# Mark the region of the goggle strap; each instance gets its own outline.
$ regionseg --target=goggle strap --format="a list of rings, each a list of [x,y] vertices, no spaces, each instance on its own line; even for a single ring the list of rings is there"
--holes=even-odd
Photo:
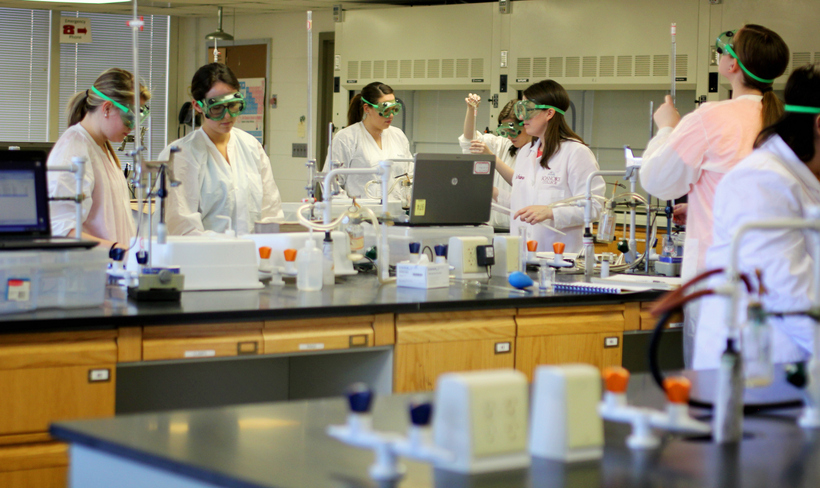
[[[91,88],[93,92],[103,99],[108,101],[112,103],[116,107],[121,110],[125,113],[129,113],[130,109],[122,104],[112,99],[104,94],[100,91],[92,84]]]
[[[762,83],[772,83],[776,80],[772,79],[765,79],[757,76],[750,72],[745,66],[739,58],[733,49],[730,45],[726,45],[726,49],[729,54],[737,61],[742,70],[750,77],[755,80]]]
[[[540,109],[549,109],[551,108],[561,115],[565,115],[565,111],[558,108],[554,106],[548,105],[535,105],[535,108]]]
[[[362,97],[361,96],[361,100],[367,104],[375,108],[379,108],[377,107],[379,106],[368,101]]]
[[[820,114],[820,107],[815,107],[795,105],[786,104],[784,107],[785,112],[795,113],[812,114]]]

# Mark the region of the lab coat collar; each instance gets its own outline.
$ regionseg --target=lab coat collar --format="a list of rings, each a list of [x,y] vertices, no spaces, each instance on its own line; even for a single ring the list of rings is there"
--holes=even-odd
[[[747,99],[753,100],[758,102],[762,102],[763,96],[761,95],[742,95],[732,99],[734,100]]]
[[[782,139],[779,135],[775,134],[768,140],[763,145],[760,149],[773,153],[777,158],[801,183],[807,192],[813,199],[816,203],[820,204],[820,182],[817,178]]]

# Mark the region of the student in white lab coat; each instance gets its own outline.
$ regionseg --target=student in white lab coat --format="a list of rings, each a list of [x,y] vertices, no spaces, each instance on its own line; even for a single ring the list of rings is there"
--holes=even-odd
[[[390,159],[412,159],[408,140],[402,130],[391,125],[394,118],[402,109],[401,103],[397,101],[392,88],[380,82],[373,82],[364,87],[351,101],[348,112],[348,125],[333,137],[332,153],[328,155],[328,160],[341,163],[345,168],[370,168],[378,166],[379,161]],[[371,180],[380,181],[380,177],[367,175],[347,175],[344,188],[349,197],[366,197],[365,186]],[[412,163],[398,162],[392,164],[393,189],[389,196],[400,200],[403,195],[402,185],[394,183],[405,175],[412,180]],[[380,186],[376,186],[370,193],[381,194]]]
[[[523,130],[523,122],[517,119],[514,114],[514,107],[517,100],[510,100],[497,115],[499,124],[494,134],[477,132],[475,128],[475,122],[477,109],[480,102],[480,97],[474,94],[470,94],[465,100],[468,106],[465,117],[463,133],[458,139],[463,153],[483,154],[494,155],[497,160],[514,169],[517,151],[522,147],[532,142],[532,137]],[[510,200],[511,185],[505,181],[497,170],[494,177],[494,198],[500,205],[509,208]],[[508,213],[492,210],[489,224],[495,228],[510,229],[510,217]]]
[[[723,177],[715,192],[714,240],[706,255],[706,269],[726,268],[730,261],[731,239],[741,225],[758,220],[803,218],[808,207],[820,204],[820,63],[797,68],[790,76],[785,89],[785,114],[779,121],[763,130],[756,140],[754,152]],[[761,270],[762,283],[766,290],[760,299],[765,310],[772,312],[804,311],[809,309],[818,283],[813,282],[813,265],[820,257],[815,254],[812,233],[794,230],[752,231],[745,236],[739,250],[739,270],[756,282],[755,269]],[[694,365],[696,369],[718,368],[721,354],[726,348],[726,316],[727,298],[711,296],[703,299],[695,340]],[[804,315],[768,318],[774,330],[772,348],[774,362],[780,363],[809,359],[813,350],[813,321]],[[749,297],[744,297],[739,312],[740,324],[744,321]],[[710,280],[710,288],[719,285],[725,278],[721,276]]]
[[[67,107],[68,127],[57,141],[48,158],[47,166],[69,166],[73,157],[80,156],[87,158],[83,182],[82,223],[81,233],[84,239],[100,241],[100,246],[128,248],[136,230],[130,206],[130,192],[119,160],[110,142],[120,143],[131,131],[134,124],[134,78],[130,72],[115,67],[101,74],[89,89],[76,93],[70,100]],[[75,236],[75,203],[68,201],[50,202],[50,214],[52,234],[56,236]],[[48,172],[49,197],[73,197],[76,193],[76,184],[73,172]],[[151,98],[150,92],[140,84],[140,96],[143,104]],[[140,108],[141,121],[148,115],[148,107],[144,105]]]
[[[270,160],[258,139],[233,126],[246,105],[238,81],[226,64],[212,63],[198,69],[192,80],[191,91],[194,109],[204,116],[202,127],[166,147],[159,156],[160,161],[168,158],[171,146],[178,146],[181,151],[175,154],[174,165],[175,177],[183,183],[169,190],[166,224],[170,235],[200,235],[209,231],[221,233],[228,229],[228,216],[233,230],[239,235],[253,232],[255,222],[283,219],[280,193],[273,178]]]
[[[527,226],[527,240],[537,240],[539,251],[552,251],[553,242],[565,243],[565,252],[578,252],[582,249],[583,237],[584,211],[582,207],[567,207],[551,208],[550,204],[578,195],[585,195],[587,176],[600,168],[592,152],[578,135],[573,132],[563,116],[570,105],[569,95],[561,85],[552,80],[544,80],[529,87],[523,92],[524,98],[515,105],[515,116],[524,122],[524,130],[536,140],[519,149],[514,169],[496,160],[497,170],[512,187],[511,200],[512,221],[510,234],[517,235],[521,226]],[[593,180],[592,193],[603,196],[605,189],[604,179],[596,176]],[[563,236],[537,223],[544,221],[567,234]],[[601,206],[596,201],[593,205],[592,219],[597,220]]]

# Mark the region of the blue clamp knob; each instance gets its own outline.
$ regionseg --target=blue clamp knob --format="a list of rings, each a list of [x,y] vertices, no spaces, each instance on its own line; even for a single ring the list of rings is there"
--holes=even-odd
[[[371,406],[374,395],[372,390],[364,383],[354,383],[346,392],[350,408],[351,411],[357,413],[366,413],[370,411]]]
[[[434,248],[435,255],[438,256],[446,257],[447,255],[447,245],[435,245]]]
[[[138,264],[143,265],[147,264],[148,262],[148,255],[147,251],[143,250],[141,250],[137,252],[136,257]]]
[[[114,261],[121,261],[124,259],[126,251],[123,249],[114,247],[116,248],[112,248],[109,252],[109,258],[113,260]]]
[[[432,413],[432,404],[428,402],[420,403],[412,402],[409,407],[411,423],[416,426],[426,426],[430,424]]]
[[[409,243],[409,249],[411,254],[419,254],[421,247],[421,243],[417,242],[413,242]]]

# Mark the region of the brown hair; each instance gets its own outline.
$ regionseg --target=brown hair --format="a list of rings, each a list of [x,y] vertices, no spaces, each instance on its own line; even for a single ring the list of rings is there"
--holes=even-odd
[[[389,86],[380,82],[372,82],[364,87],[359,94],[354,96],[350,103],[348,113],[348,127],[363,120],[364,114],[364,103],[362,100],[363,97],[368,101],[375,104],[381,98],[385,95],[394,94],[393,89]]]
[[[199,68],[195,73],[192,79],[191,86],[191,95],[194,100],[204,100],[207,93],[218,82],[223,82],[237,90],[240,90],[240,83],[234,74],[227,65],[220,63],[210,63]]]
[[[818,114],[785,112],[783,116],[775,123],[763,129],[755,141],[755,148],[759,147],[774,135],[779,135],[801,161],[807,162],[815,158],[815,125]],[[820,108],[820,63],[803,65],[793,71],[788,80],[785,89],[785,100],[787,104]]]
[[[134,78],[131,72],[118,68],[110,68],[101,74],[93,84],[95,88],[108,97],[126,106],[132,106],[134,101]],[[67,119],[69,127],[81,122],[88,113],[93,113],[107,101],[98,95],[93,90],[89,89],[74,94],[70,99],[67,106]],[[144,85],[140,84],[140,97],[145,100],[150,100],[152,94]],[[118,158],[107,140],[105,145],[118,164]]]
[[[585,144],[581,137],[569,127],[564,116],[556,111],[547,126],[544,138],[540,163],[542,167],[549,168],[549,159],[557,152],[562,141],[575,141]],[[526,98],[540,105],[550,105],[565,111],[570,108],[570,100],[567,91],[558,83],[552,80],[543,80],[527,88],[523,93]]]
[[[521,122],[514,114],[514,110],[515,104],[519,101],[516,99],[512,99],[502,108],[498,115],[498,120],[499,126],[503,120],[512,119],[517,124]],[[510,145],[509,152],[510,156],[514,157],[516,155],[518,148],[514,145]],[[524,130],[520,126],[519,129]]]
[[[747,24],[740,29],[734,38],[733,47],[739,59],[748,70],[756,76],[760,78],[773,80],[784,73],[789,60],[789,48],[780,36],[773,31],[762,26],[754,24]],[[763,101],[762,118],[764,127],[771,125],[780,118],[783,113],[783,104],[772,91],[772,83],[766,83],[753,79],[744,70],[743,75],[743,82],[745,86],[759,90],[763,93]]]

